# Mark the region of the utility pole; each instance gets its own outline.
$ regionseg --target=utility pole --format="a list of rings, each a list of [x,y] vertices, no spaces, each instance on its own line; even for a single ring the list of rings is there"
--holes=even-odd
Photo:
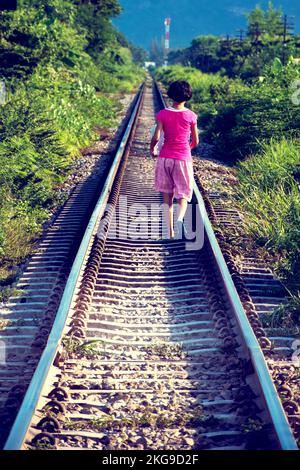
[[[230,49],[232,42],[229,35],[227,33],[226,37],[223,36],[220,40],[220,44],[222,49],[225,55],[226,54],[227,54]]]
[[[256,45],[257,48],[259,41],[261,34],[262,36],[263,31],[261,29],[259,24],[257,23],[255,23],[254,28],[254,32],[253,30],[254,36],[254,41]]]
[[[227,34],[226,37],[222,37],[220,41],[221,43],[221,44],[226,51],[232,46],[233,40],[230,36],[231,35]]]
[[[294,30],[294,17],[288,16],[285,14],[282,18],[282,35],[283,39],[282,40],[283,46],[282,57],[282,61],[283,65],[286,65],[287,57],[287,49],[288,37],[292,35]]]
[[[170,29],[171,19],[170,17],[166,17],[164,22],[165,28],[165,35],[164,54],[164,65],[167,66],[168,64],[168,57],[170,46]]]
[[[260,75],[262,66],[260,57],[261,41],[260,39],[263,33],[265,32],[263,28],[259,23],[260,22],[256,22],[252,25],[251,32],[251,46],[254,47],[254,53],[256,58],[255,60],[255,64],[254,66],[256,71],[256,75],[259,76]]]
[[[244,35],[245,31],[244,29],[238,29],[237,32],[238,33],[237,38],[238,38],[240,43],[242,43],[244,39]]]

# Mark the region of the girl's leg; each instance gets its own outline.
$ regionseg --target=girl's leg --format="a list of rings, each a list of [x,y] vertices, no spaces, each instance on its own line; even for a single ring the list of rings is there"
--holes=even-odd
[[[187,235],[186,229],[184,224],[183,221],[187,208],[188,201],[184,198],[179,198],[178,201],[177,217],[176,224],[177,238],[182,239],[186,239]]]
[[[178,215],[177,220],[181,221],[182,222],[186,212],[187,208],[188,200],[184,198],[180,198],[179,200],[178,198]]]
[[[173,194],[167,193],[163,193],[164,207],[165,215],[165,219],[168,231],[168,235],[169,239],[174,237],[173,218],[173,201],[174,197]]]

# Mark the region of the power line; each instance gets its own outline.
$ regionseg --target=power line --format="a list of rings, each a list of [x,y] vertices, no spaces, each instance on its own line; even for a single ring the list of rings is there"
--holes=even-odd
[[[245,30],[243,29],[238,29],[236,30],[238,34],[237,34],[236,38],[237,37],[239,40],[241,44],[244,40],[244,38]]]
[[[287,54],[287,47],[288,37],[292,35],[294,31],[294,17],[290,16],[289,16],[285,14],[282,18],[281,20],[282,24],[281,23],[282,31],[282,42],[283,46],[282,55],[282,62],[284,66],[286,64]]]

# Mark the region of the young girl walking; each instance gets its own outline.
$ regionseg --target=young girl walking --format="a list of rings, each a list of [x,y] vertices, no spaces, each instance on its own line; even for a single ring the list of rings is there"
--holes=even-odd
[[[187,204],[191,201],[193,190],[193,165],[192,161],[191,150],[199,144],[199,138],[197,126],[197,115],[189,109],[185,107],[186,102],[190,100],[192,96],[192,89],[188,82],[180,80],[172,83],[169,88],[167,93],[172,102],[172,106],[158,112],[156,116],[157,123],[155,131],[151,141],[150,150],[151,155],[154,156],[154,151],[156,146],[160,139],[162,131],[164,134],[164,142],[157,159],[155,170],[155,189],[163,193],[164,203],[167,208],[166,221],[169,239],[175,236],[173,221],[174,204],[174,198],[176,198],[179,208],[176,223],[176,231],[178,237],[184,237],[186,233],[183,221],[187,208]]]

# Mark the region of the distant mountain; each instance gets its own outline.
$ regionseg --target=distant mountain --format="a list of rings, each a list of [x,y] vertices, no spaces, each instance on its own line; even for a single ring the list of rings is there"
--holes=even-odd
[[[263,8],[267,8],[268,0],[152,0],[118,0],[124,10],[121,16],[113,21],[119,30],[124,33],[129,40],[135,44],[148,49],[154,36],[159,39],[164,35],[164,17],[171,16],[171,48],[187,47],[194,37],[201,34],[236,35],[239,28],[245,28],[246,24],[245,13],[251,10],[259,3]],[[295,16],[294,20],[297,32],[300,33],[300,0],[274,0],[273,4],[276,8],[281,6],[285,14]]]

